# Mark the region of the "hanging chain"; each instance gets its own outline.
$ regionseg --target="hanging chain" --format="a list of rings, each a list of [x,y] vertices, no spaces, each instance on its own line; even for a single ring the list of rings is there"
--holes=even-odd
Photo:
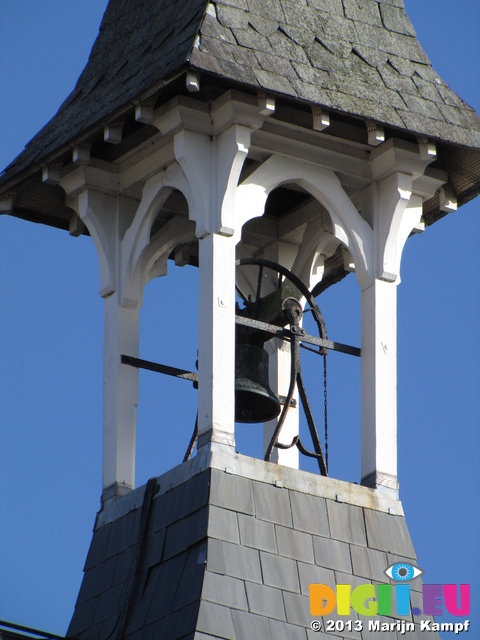
[[[324,365],[324,407],[325,429],[325,463],[328,474],[328,433],[327,410],[327,359],[326,354],[323,355]]]

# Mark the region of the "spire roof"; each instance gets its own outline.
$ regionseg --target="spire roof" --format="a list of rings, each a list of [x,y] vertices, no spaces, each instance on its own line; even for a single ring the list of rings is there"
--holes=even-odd
[[[136,105],[149,99],[158,104],[173,92],[185,92],[185,81],[175,84],[175,79],[190,69],[201,73],[202,85],[211,80],[225,87],[232,86],[254,92],[264,91],[299,105],[312,105],[389,127],[399,135],[412,134],[471,149],[480,148],[480,120],[473,109],[456,95],[438,75],[418,42],[401,0],[220,0],[209,2],[202,0],[110,0],[88,62],[73,91],[50,122],[38,133],[0,178],[0,192],[6,192],[45,164],[55,162],[75,144],[89,143],[113,120],[125,121]],[[479,159],[474,170],[469,164],[468,173],[474,178],[461,189],[476,194],[480,183]]]

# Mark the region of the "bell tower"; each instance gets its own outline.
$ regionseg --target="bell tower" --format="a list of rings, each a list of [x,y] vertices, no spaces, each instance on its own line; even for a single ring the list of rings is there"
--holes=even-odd
[[[365,1],[366,16],[347,2],[322,1],[311,6],[286,0],[209,2],[156,2],[154,8],[136,0],[110,0],[97,41],[73,94],[0,179],[3,211],[91,236],[97,251],[104,311],[103,473],[101,503],[68,636],[85,640],[160,638],[165,640],[323,637],[330,630],[339,638],[368,638],[368,611],[393,633],[407,629],[416,638],[420,621],[432,616],[423,607],[421,581],[399,585],[384,571],[395,565],[415,566],[416,558],[399,498],[397,474],[397,289],[401,279],[401,258],[406,241],[466,201],[480,184],[480,120],[444,83],[441,92],[429,81],[430,97],[412,97],[414,74],[434,75],[400,2]],[[198,369],[189,371],[139,358],[140,315],[146,283],[166,276],[171,263],[198,266]],[[198,410],[190,431],[183,425],[169,425],[168,430],[184,433],[186,455],[164,474],[135,488],[136,415],[141,367],[188,380],[198,391]],[[361,361],[359,476],[354,484],[328,475],[327,412],[317,416],[303,375],[301,351],[305,346],[319,356],[316,390],[324,395],[326,363],[331,352]],[[360,345],[342,344],[322,316],[321,293],[351,273],[360,291]],[[236,432],[249,422],[263,425],[263,445],[254,457],[237,453]],[[346,587],[327,617],[311,586]],[[363,583],[385,587],[368,605],[352,595]],[[431,116],[448,97],[457,118]],[[301,470],[302,455],[317,460],[318,474]],[[311,631],[319,618],[321,633]]]

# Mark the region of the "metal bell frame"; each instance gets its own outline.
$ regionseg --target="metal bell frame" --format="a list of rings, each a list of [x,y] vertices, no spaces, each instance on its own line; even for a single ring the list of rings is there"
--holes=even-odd
[[[313,294],[295,274],[281,265],[265,259],[243,258],[236,262],[236,267],[249,266],[257,266],[259,270],[255,301],[260,301],[261,283],[264,269],[269,269],[279,274],[277,286],[281,287],[286,278],[302,294],[309,307],[318,328],[319,337],[308,335],[300,325],[303,314],[301,302],[291,297],[284,300],[287,304],[282,310],[287,321],[282,326],[261,321],[257,319],[240,315],[235,316],[236,324],[261,331],[290,343],[291,355],[290,384],[277,425],[265,454],[264,460],[269,461],[274,447],[286,449],[296,446],[303,455],[317,459],[321,475],[328,476],[327,416],[326,407],[326,356],[329,349],[356,356],[362,355],[359,348],[328,340],[324,319]],[[325,422],[325,433],[326,453],[324,457],[315,423],[304,385],[300,363],[300,346],[324,356]],[[299,435],[295,436],[290,444],[279,443],[278,439],[294,394],[297,385],[312,440],[314,451],[307,450],[303,444]],[[161,373],[193,382],[194,387],[198,387],[198,374],[185,370],[122,354],[121,362],[128,365]],[[195,427],[183,460],[186,461],[191,457],[196,443],[198,431],[198,411]],[[251,300],[236,286],[237,293],[244,301],[251,304]],[[310,349],[307,344],[318,348],[318,350]]]

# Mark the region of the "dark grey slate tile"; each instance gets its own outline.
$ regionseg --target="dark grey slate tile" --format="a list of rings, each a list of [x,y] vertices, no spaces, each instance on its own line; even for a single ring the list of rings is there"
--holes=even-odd
[[[443,101],[437,105],[444,118],[446,122],[466,128],[470,127],[469,118],[469,113],[455,107],[448,105],[443,104]]]
[[[232,620],[232,613],[228,607],[222,606],[206,601],[201,601],[196,628],[198,631],[223,638],[235,638]]]
[[[309,564],[298,562],[298,570],[300,582],[300,591],[302,595],[309,596],[309,584],[325,584],[335,590],[335,575],[333,570]]]
[[[179,486],[157,497],[153,500],[152,507],[147,529],[147,534],[155,532],[178,520],[184,487],[184,485]]]
[[[238,512],[253,515],[254,513],[253,493],[251,480],[233,475],[228,473],[212,469],[210,499],[211,504]]]
[[[262,35],[266,36],[274,34],[279,28],[279,24],[278,21],[267,18],[269,17],[250,14],[248,17],[248,22],[256,31]]]
[[[139,571],[147,570],[150,566],[154,566],[162,559],[166,535],[166,529],[160,529],[144,539],[139,558]]]
[[[286,614],[287,621],[292,624],[302,626],[305,628],[309,626],[312,618],[310,614],[310,601],[308,597],[290,592],[284,592],[283,594]]]
[[[416,34],[414,29],[406,15],[405,10],[402,8],[392,6],[382,3],[380,5],[380,10],[383,22],[386,28],[394,32],[414,37]]]
[[[449,105],[464,109],[466,108],[470,110],[471,108],[453,91],[449,87],[442,83],[435,83],[436,88],[439,93],[446,104]]]
[[[233,577],[259,583],[262,583],[262,575],[260,567],[259,553],[257,550],[213,539],[209,539],[208,543],[207,562],[207,570],[215,573],[219,573]]]
[[[98,599],[98,604],[94,621],[95,624],[102,622],[113,616],[119,616],[121,604],[122,604],[122,597],[124,590],[122,583],[101,594]]]
[[[95,617],[96,610],[98,603],[98,599],[93,599],[76,606],[66,636],[73,637],[89,629],[93,626],[93,621]]]
[[[216,18],[212,16],[206,15],[202,28],[202,34],[218,39],[230,44],[235,44],[235,40],[229,28],[222,26]]]
[[[386,52],[379,50],[372,46],[370,46],[366,43],[361,45],[357,44],[354,48],[365,61],[373,67],[377,68],[381,67],[386,64],[389,56]]]
[[[323,633],[322,631],[318,632],[316,632],[311,629],[307,628],[306,632],[307,634],[307,640],[342,640],[341,636]]]
[[[343,17],[344,15],[344,10],[342,0],[329,0],[328,5],[328,11],[332,14]],[[308,0],[309,6],[316,7],[320,9],[325,9],[325,5],[323,0]]]
[[[233,52],[234,60],[239,64],[243,66],[256,66],[258,63],[254,53],[251,49],[249,49],[242,47],[236,47]]]
[[[184,606],[200,600],[205,570],[205,564],[197,562],[198,554],[198,547],[190,550],[189,554],[180,576],[178,576],[177,582],[176,593],[172,603],[172,611]]]
[[[288,490],[286,489],[254,481],[253,484],[253,491],[255,503],[255,511],[257,518],[271,522],[276,524],[280,524],[291,527],[292,525],[292,518]]]
[[[237,8],[240,9],[248,10],[248,0],[222,0],[222,4],[226,6],[232,6]]]
[[[352,571],[350,552],[349,545],[340,541],[322,537],[314,536],[313,541],[315,560],[316,564],[330,569],[342,571],[347,573]]]
[[[169,615],[163,620],[159,620],[156,624],[150,638],[164,638],[170,640],[179,640],[189,634],[193,634],[196,627],[197,617],[199,613],[199,604],[195,603],[184,608]]]
[[[107,557],[106,554],[110,532],[110,525],[105,525],[102,527],[95,530],[92,539],[85,563],[84,571],[87,571],[102,561]]]
[[[242,29],[247,29],[248,27],[249,18],[248,13],[240,8],[237,8],[219,3],[217,6],[217,14],[219,23],[225,27],[236,27]]]
[[[427,101],[423,98],[419,96],[415,96],[411,94],[405,93],[402,97],[407,106],[408,110],[423,117],[441,121],[445,120],[436,103],[431,101]]]
[[[231,614],[233,623],[234,631],[232,638],[239,639],[248,639],[275,640],[270,629],[269,620],[265,617],[237,610],[232,610]]]
[[[240,541],[242,545],[273,553],[277,553],[277,548],[274,524],[263,520],[260,520],[252,516],[248,516],[244,514],[238,514],[238,521],[240,536]]]
[[[209,496],[210,476],[209,470],[206,470],[185,483],[182,495],[178,517],[181,518],[196,511],[201,507],[207,504]]]
[[[88,631],[82,632],[80,636],[80,640],[103,640],[104,637],[108,637],[104,634],[103,629],[107,623],[101,623],[91,627]]]
[[[394,54],[410,59],[413,62],[421,63],[430,66],[431,63],[428,57],[415,38],[413,38],[397,32],[391,31],[390,34],[392,43],[390,51]]]
[[[305,494],[295,491],[290,491],[290,496],[294,528],[300,531],[328,537],[330,534],[325,499],[315,496]]]
[[[366,536],[362,508],[344,503],[338,503],[328,499],[327,504],[328,517],[331,535],[332,538],[341,541],[366,546]]]
[[[277,56],[289,60],[294,60],[305,64],[308,63],[308,59],[302,46],[298,44],[284,33],[282,29],[278,29],[267,37],[274,51],[276,52]]]
[[[208,531],[208,536],[214,538],[234,543],[239,543],[240,541],[237,518],[237,514],[232,511],[213,506],[209,506]]]
[[[272,637],[276,640],[306,640],[307,638],[305,626],[298,626],[289,624],[285,622],[273,619],[269,619],[269,621]]]
[[[288,591],[299,593],[300,589],[296,564],[294,560],[263,552],[260,552],[261,563],[263,578],[263,582],[267,585]]]
[[[226,576],[206,571],[204,578],[202,596],[203,599],[214,603],[232,608],[237,608],[247,611],[248,609],[245,586],[245,581]]]
[[[296,72],[300,80],[309,84],[314,84],[318,88],[319,88],[325,85],[329,82],[329,77],[328,73],[320,70],[313,67],[309,64],[303,64],[295,62],[292,62],[292,65]]]
[[[132,546],[120,553],[116,556],[116,560],[112,583],[114,585],[118,584],[128,579],[130,574],[132,564],[132,560],[134,556],[134,550],[133,546]]]
[[[151,594],[149,595],[145,595],[130,608],[125,629],[126,638],[127,636],[145,628],[145,621],[151,601]]]
[[[335,584],[346,584],[350,585],[353,589],[358,586],[367,582],[371,582],[371,580],[366,581],[364,577],[357,576],[352,574],[346,574],[341,572],[335,571]]]
[[[221,41],[215,38],[211,38],[207,36],[203,36],[201,42],[201,49],[202,53],[210,57],[225,60],[232,64],[235,62],[234,52],[236,51],[236,46]]]
[[[260,52],[255,55],[258,62],[254,66],[268,72],[279,73],[286,77],[290,81],[297,78],[297,75],[291,63],[288,59],[265,53]]]
[[[264,51],[271,52],[271,46],[266,37],[259,34],[252,28],[242,29],[232,27],[232,31],[239,45],[256,51]]]
[[[207,533],[208,513],[208,508],[204,506],[201,510],[196,512],[169,526],[167,530],[164,553],[164,558],[167,559],[185,550],[197,542],[206,537]]]
[[[420,95],[427,100],[435,101],[441,110],[441,105],[443,105],[443,100],[439,92],[435,83],[425,80],[415,75],[412,79]]]
[[[285,18],[281,3],[263,0],[248,0],[248,4],[250,12],[255,15],[266,16],[270,18],[279,22],[282,22]]]
[[[226,567],[223,549],[223,541],[209,538],[207,542],[207,571],[217,573],[222,575],[226,575]]]
[[[401,516],[396,516],[368,509],[364,510],[368,544],[370,548],[381,550],[411,558],[416,558],[415,551],[406,525],[405,518]]]
[[[316,86],[315,84],[312,84],[295,79],[292,79],[291,82],[293,88],[300,99],[308,101],[315,103],[320,103],[324,102],[321,96],[321,85]]]
[[[284,605],[282,595],[282,591],[269,586],[246,582],[245,584],[247,595],[249,609],[251,613],[257,614],[280,620],[286,620],[285,616]]]
[[[275,528],[278,548],[278,553],[283,556],[291,558],[295,560],[310,563],[314,562],[312,535],[277,525]]]
[[[180,576],[182,575],[188,555],[186,552],[158,565],[158,569],[152,577],[152,584],[151,599],[146,618],[145,623],[150,624],[167,616],[171,610],[172,604],[175,597]],[[153,585],[153,578],[155,578],[155,582]]]
[[[378,70],[386,87],[392,90],[401,92],[401,94],[406,93],[414,95],[420,95],[419,89],[411,77],[402,75],[389,64],[386,64],[381,66]]]
[[[132,511],[126,515],[114,521],[108,525],[110,528],[110,533],[107,547],[105,551],[105,558],[108,558],[119,553],[127,548],[132,544],[135,544],[138,533],[138,521],[136,517],[136,512]]]
[[[112,583],[116,560],[116,557],[112,557],[107,560],[99,564],[85,573],[77,600],[77,604],[81,604],[99,595],[109,589]]]
[[[351,545],[351,555],[354,575],[363,577],[382,582],[385,576],[384,571],[388,566],[386,553],[355,545]]]
[[[263,88],[268,90],[286,94],[289,95],[295,94],[292,86],[288,79],[271,72],[258,69],[252,69],[259,85]]]
[[[355,21],[363,22],[377,26],[382,28],[382,23],[379,11],[378,3],[374,0],[364,0],[360,2],[357,0],[343,0],[343,3],[346,17]]]
[[[305,30],[313,32],[317,31],[318,19],[318,14],[314,7],[308,5],[303,7],[302,8],[302,25]],[[281,25],[293,25],[298,26],[298,3],[296,2],[289,1],[283,3],[283,9],[286,21]],[[317,0],[317,2],[321,2],[323,0]]]

